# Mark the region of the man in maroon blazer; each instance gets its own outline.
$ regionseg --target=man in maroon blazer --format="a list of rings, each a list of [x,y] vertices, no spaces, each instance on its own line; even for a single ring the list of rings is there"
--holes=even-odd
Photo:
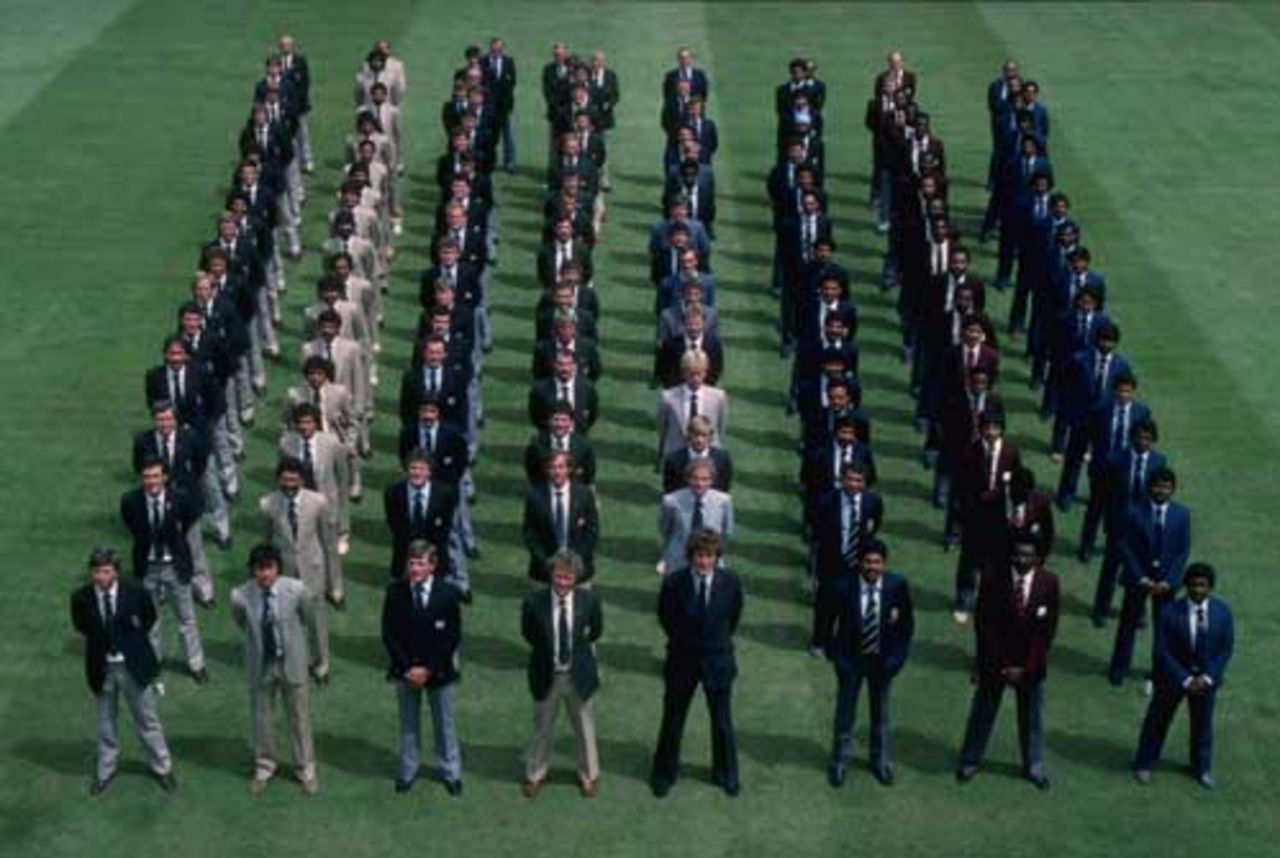
[[[1014,538],[1010,568],[982,575],[975,625],[977,647],[974,668],[975,687],[956,776],[961,783],[970,781],[977,773],[1006,687],[1012,687],[1016,696],[1018,729],[1024,776],[1042,791],[1049,788],[1043,757],[1044,736],[1042,720],[1044,682],[1047,674],[1047,661],[1059,618],[1059,578],[1044,567],[1039,540],[1021,533]]]
[[[1005,420],[1003,413],[988,410],[980,418],[980,439],[969,447],[960,465],[957,489],[958,514],[962,523],[961,551],[956,570],[954,619],[961,624],[967,623],[973,610],[976,576],[981,573],[984,577],[995,568],[994,561],[1003,542],[1002,534],[1007,530],[1007,507],[1013,475],[1021,469],[1021,459],[1017,447],[1004,436]]]

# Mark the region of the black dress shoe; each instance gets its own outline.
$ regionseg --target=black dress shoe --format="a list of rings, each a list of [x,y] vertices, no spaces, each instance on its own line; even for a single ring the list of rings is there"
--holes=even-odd
[[[481,555],[480,549],[476,546],[471,546],[463,550],[467,558],[471,560],[478,560]]]
[[[462,603],[468,605],[472,604],[474,597],[472,591],[468,589],[462,593],[460,598]]]
[[[191,678],[199,685],[206,685],[209,681],[209,675],[206,668],[202,668],[191,672]]]
[[[396,793],[401,794],[409,792],[413,787],[415,780],[414,778],[405,779],[397,778],[394,783],[394,788]]]
[[[892,767],[886,766],[882,768],[873,769],[873,775],[878,782],[884,786],[892,786],[894,782],[894,773]]]
[[[728,797],[735,798],[740,794],[740,783],[736,780],[731,782],[727,782],[722,785],[722,789]]]
[[[656,779],[651,779],[650,784],[651,791],[655,797],[660,799],[666,797],[669,793],[673,785],[671,781]]]
[[[215,537],[215,543],[218,548],[223,551],[227,551],[231,549],[233,545],[233,538],[230,534],[224,537]]]
[[[113,774],[105,779],[95,777],[91,782],[89,788],[89,792],[91,796],[96,796],[104,793],[114,779],[115,775]]]
[[[1200,787],[1201,787],[1207,791],[1213,791],[1217,789],[1217,784],[1211,773],[1205,772],[1196,777],[1196,780]]]
[[[956,780],[962,783],[966,783],[973,780],[977,772],[977,766],[964,765],[956,770]]]
[[[167,793],[173,793],[177,791],[178,787],[178,783],[174,775],[171,771],[162,775],[157,774],[155,776],[162,789]]]
[[[833,765],[828,767],[827,778],[829,785],[836,789],[840,788],[844,785],[847,778],[847,767],[842,765]]]
[[[444,780],[444,785],[447,793],[452,797],[456,798],[460,797],[463,791],[463,782],[459,779]]]
[[[1050,788],[1050,782],[1048,778],[1042,774],[1038,776],[1030,776],[1028,778],[1037,789],[1041,791],[1048,791]]]

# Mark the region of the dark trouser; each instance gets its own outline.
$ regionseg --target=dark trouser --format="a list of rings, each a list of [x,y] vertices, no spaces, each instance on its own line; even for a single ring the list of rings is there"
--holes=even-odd
[[[873,771],[882,772],[891,766],[891,725],[889,707],[889,694],[891,678],[883,672],[881,656],[861,657],[850,670],[836,669],[838,683],[836,708],[834,719],[831,765],[847,768],[853,761],[853,742],[858,698],[864,679],[868,689],[871,724],[869,746],[869,761]]]
[[[991,516],[970,514],[964,518],[961,535],[961,548],[956,567],[955,578],[955,610],[968,612],[973,610],[976,602],[977,576],[987,571],[992,549],[992,540],[997,535],[995,528],[1002,526],[1000,520]]]
[[[1096,621],[1105,620],[1111,613],[1121,560],[1120,555],[1120,541],[1119,534],[1113,532],[1109,524],[1102,564],[1099,571],[1092,611],[1092,618]]]
[[[1126,587],[1109,670],[1109,677],[1113,683],[1122,682],[1130,672],[1138,625],[1144,605],[1148,598],[1148,592],[1140,586]],[[1161,596],[1151,595],[1151,600],[1153,647],[1154,651],[1154,636],[1159,633],[1159,613],[1172,597],[1169,593]]]
[[[693,674],[667,679],[663,702],[663,715],[658,744],[654,757],[651,779],[654,783],[674,784],[678,777],[681,741],[688,709],[701,678]],[[739,778],[736,743],[731,713],[731,685],[721,688],[710,688],[702,683],[711,723],[712,743],[712,777],[717,784],[737,786]]]
[[[1002,216],[999,238],[997,271],[995,281],[1002,286],[1008,283],[1011,278],[1015,259],[1020,251],[1021,232],[1013,217],[1007,216]]]
[[[1050,315],[1046,300],[1033,287],[1031,298],[1031,310],[1026,347],[1028,356],[1032,359],[1031,375],[1033,382],[1038,384],[1046,381],[1049,371],[1049,339]]]
[[[823,648],[831,639],[839,608],[832,598],[832,591],[838,579],[827,574],[815,576],[816,585],[814,597],[812,625],[810,643],[811,647]]]
[[[1187,699],[1190,728],[1190,760],[1193,774],[1197,777],[1211,772],[1211,762],[1213,731],[1213,715],[1216,692],[1213,688],[1202,694],[1188,694],[1184,689],[1159,683],[1156,687],[1142,725],[1134,768],[1140,770],[1150,770],[1159,759],[1170,724],[1182,700]]]
[[[1083,520],[1080,541],[1080,551],[1083,556],[1088,556],[1092,554],[1096,547],[1097,538],[1107,500],[1105,486],[1105,479],[1101,474],[1093,473],[1092,468],[1089,476],[1090,492],[1088,502]]]
[[[1031,293],[1031,276],[1026,272],[1027,264],[1025,261],[1020,263],[1019,270],[1012,299],[1008,327],[1009,333],[1020,332],[1027,329],[1027,316]],[[1022,255],[1024,261],[1028,252],[1024,248]]]
[[[982,761],[1007,682],[1000,678],[981,677],[975,689],[966,728],[960,763],[962,767],[977,767]],[[1018,734],[1024,774],[1033,778],[1044,777],[1043,747],[1044,743],[1042,720],[1043,700],[1043,680],[1038,680],[1014,687],[1017,708]]]
[[[1078,491],[1079,479],[1084,457],[1088,447],[1088,435],[1083,424],[1073,425],[1063,421],[1068,431],[1065,455],[1058,488],[1058,500],[1061,505],[1075,500]],[[1056,450],[1058,422],[1055,418],[1054,450]]]

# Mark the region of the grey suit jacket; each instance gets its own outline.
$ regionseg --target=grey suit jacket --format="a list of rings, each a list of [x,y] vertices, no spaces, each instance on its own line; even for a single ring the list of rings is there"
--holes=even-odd
[[[359,343],[367,350],[371,347],[371,329],[362,307],[356,301],[339,299],[331,308],[340,316],[342,323],[339,330],[339,337],[351,339]],[[318,323],[319,316],[331,307],[318,300],[302,310],[302,323],[304,340],[309,340],[319,336]]]
[[[663,545],[661,559],[668,573],[688,565],[686,554],[686,543],[692,531],[692,521],[694,510],[694,497],[691,489],[685,488],[664,495],[661,503],[658,526]],[[731,495],[710,488],[703,496],[703,528],[714,531],[722,537],[726,547],[732,536],[734,527]]]
[[[346,387],[361,414],[366,413],[371,409],[371,397],[366,353],[359,343],[353,340],[340,336],[335,338],[332,344],[332,360],[335,369],[334,381]],[[301,362],[312,356],[327,356],[323,339],[318,338],[307,341],[301,348]]]
[[[658,459],[659,467],[666,456],[686,447],[686,433],[689,411],[688,389],[684,384],[663,391],[660,398],[657,415],[658,433]],[[724,390],[704,384],[698,390],[698,414],[710,420],[713,428],[712,446],[722,446],[728,418],[728,400]]]
[[[317,663],[319,650],[316,640],[316,628],[312,600],[306,586],[301,581],[281,576],[273,586],[275,619],[283,647],[282,665],[285,678],[293,685],[305,685],[308,677],[308,668]],[[233,589],[230,598],[233,619],[245,635],[244,657],[247,681],[252,689],[263,682],[263,640],[262,636],[263,590],[255,580],[250,580]]]
[[[357,440],[358,428],[356,424],[357,414],[350,393],[344,385],[327,383],[321,387],[321,400],[320,407],[324,430],[333,434],[344,444],[354,448]],[[298,404],[313,403],[312,389],[307,385],[289,388],[287,392],[283,429],[286,431],[292,428],[292,411]]]
[[[259,504],[261,513],[266,524],[266,538],[281,551],[283,563],[282,575],[301,579],[315,595],[326,593],[326,581],[340,577],[340,558],[337,552],[334,530],[329,513],[329,505],[323,494],[305,489],[300,489],[297,503],[298,533],[296,542],[292,534],[288,514],[289,504],[283,493],[277,490],[261,498]]]
[[[312,437],[312,467],[316,488],[327,499],[330,524],[335,526],[349,522],[350,468],[351,449],[345,445],[332,433],[320,431]],[[301,435],[292,431],[282,434],[277,447],[282,456],[303,459]]]

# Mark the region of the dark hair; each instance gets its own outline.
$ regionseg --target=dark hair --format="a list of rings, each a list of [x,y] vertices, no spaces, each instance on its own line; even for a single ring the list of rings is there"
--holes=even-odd
[[[862,552],[863,557],[869,554],[879,554],[883,559],[888,560],[889,556],[889,551],[885,542],[877,538],[870,538],[863,543]]]
[[[168,474],[168,463],[165,458],[157,456],[152,456],[148,455],[142,459],[137,469],[137,473],[140,475],[145,471],[157,467],[161,469],[163,473]]]
[[[332,362],[323,356],[318,355],[314,355],[306,359],[302,367],[302,371],[304,375],[308,375],[314,371],[319,370],[323,371],[328,379],[332,380],[335,372]]]
[[[1134,423],[1130,430],[1130,439],[1136,437],[1137,433],[1141,431],[1150,433],[1153,442],[1158,441],[1159,437],[1158,428],[1156,422],[1153,418],[1148,418]]]
[[[1148,478],[1148,487],[1160,483],[1169,483],[1177,488],[1177,478],[1175,472],[1170,468],[1166,466],[1156,470],[1151,473]]]
[[[118,555],[114,549],[108,546],[99,545],[93,547],[90,552],[88,557],[87,566],[91,569],[95,567],[109,565],[119,571],[121,566],[120,560]]]
[[[247,566],[250,571],[262,566],[273,564],[278,568],[282,566],[282,556],[280,550],[274,545],[270,543],[258,543],[251,548],[248,557]]]
[[[276,474],[277,478],[285,473],[293,473],[301,476],[305,474],[306,468],[305,464],[298,458],[290,456],[286,456],[281,458],[276,467]]]
[[[1211,588],[1216,584],[1216,571],[1210,564],[1203,562],[1195,562],[1188,565],[1185,570],[1183,577],[1184,585],[1190,582],[1193,578],[1207,581]]]
[[[688,538],[686,544],[686,556],[691,560],[696,553],[711,552],[718,556],[722,553],[722,537],[717,533],[710,530],[703,529],[693,532]]]

